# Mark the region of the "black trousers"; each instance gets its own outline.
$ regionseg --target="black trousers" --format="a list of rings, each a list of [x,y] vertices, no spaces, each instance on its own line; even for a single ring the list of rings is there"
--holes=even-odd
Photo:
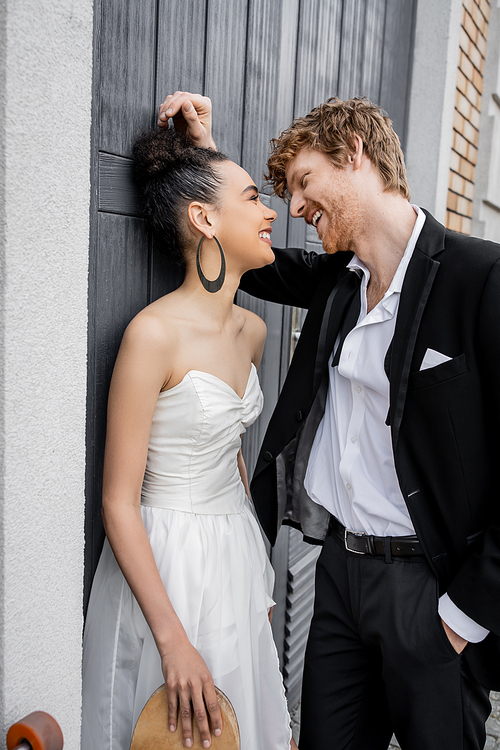
[[[394,558],[390,564],[382,558],[348,552],[337,536],[329,534],[317,563],[315,608],[306,651],[302,699],[300,750],[386,750],[394,732],[403,750],[481,750],[486,741],[485,724],[491,709],[488,690],[473,680],[461,656],[456,653],[447,637],[438,614],[438,591],[436,578],[423,557]]]

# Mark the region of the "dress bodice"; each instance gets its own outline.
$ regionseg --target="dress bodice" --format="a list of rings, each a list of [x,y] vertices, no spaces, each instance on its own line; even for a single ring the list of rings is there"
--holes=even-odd
[[[224,381],[209,373],[196,370],[189,371],[178,385],[159,394],[151,426],[147,461],[141,496],[142,505],[205,514],[241,513],[246,499],[237,464],[237,455],[241,445],[241,436],[249,425],[253,423],[262,410],[263,398],[255,368],[252,363],[245,393],[242,398]]]

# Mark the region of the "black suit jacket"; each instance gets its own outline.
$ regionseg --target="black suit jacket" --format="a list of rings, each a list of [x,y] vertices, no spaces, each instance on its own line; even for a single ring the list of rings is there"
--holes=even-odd
[[[390,383],[390,406],[387,420],[391,428],[395,466],[403,497],[429,563],[439,581],[440,593],[446,591],[458,607],[492,633],[480,644],[468,644],[464,653],[478,681],[493,689],[500,689],[500,390],[500,245],[450,232],[428,214],[404,279],[394,337],[386,356],[385,367]],[[306,496],[302,482],[315,430],[322,415],[328,361],[346,309],[354,293],[346,267],[351,254],[319,255],[291,249],[276,251],[276,261],[270,266],[244,275],[241,286],[248,293],[272,301],[309,309],[284,387],[267,430],[252,482],[253,501],[266,535],[273,544],[281,522],[297,525],[309,540],[322,543],[329,515]],[[432,369],[419,371],[428,347],[452,358]]]

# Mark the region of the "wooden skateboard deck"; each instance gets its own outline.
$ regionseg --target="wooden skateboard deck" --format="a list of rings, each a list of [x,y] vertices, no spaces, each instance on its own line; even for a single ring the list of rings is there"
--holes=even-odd
[[[165,686],[161,685],[152,695],[146,704],[137,721],[129,750],[181,750],[183,746],[182,730],[179,717],[176,732],[170,732],[168,726],[168,707]],[[217,694],[222,716],[223,728],[222,735],[218,737],[212,736],[211,750],[240,750],[239,728],[235,712],[228,698],[216,687]],[[193,743],[192,750],[203,750],[197,725],[194,719],[193,724]]]

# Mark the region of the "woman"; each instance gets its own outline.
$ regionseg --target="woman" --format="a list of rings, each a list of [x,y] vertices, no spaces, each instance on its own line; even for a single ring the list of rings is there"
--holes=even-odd
[[[290,724],[269,621],[273,576],[250,504],[248,484],[241,452],[241,435],[262,409],[262,397],[256,373],[264,347],[265,329],[262,319],[232,303],[243,272],[273,262],[270,235],[276,213],[260,202],[257,188],[244,170],[214,150],[197,148],[169,129],[143,135],[134,146],[135,170],[143,192],[145,218],[168,254],[183,261],[186,271],[183,286],[148,306],[132,320],[124,335],[110,386],[103,489],[103,517],[107,538],[93,584],[84,640],[82,750],[128,750],[135,721],[151,693],[165,680],[168,698],[170,730],[175,731],[180,705],[185,748],[192,746],[192,711],[197,719],[204,748],[211,745],[210,725],[215,736],[221,733],[221,719],[213,682],[232,700],[239,722],[243,750],[288,750],[291,741]]]

